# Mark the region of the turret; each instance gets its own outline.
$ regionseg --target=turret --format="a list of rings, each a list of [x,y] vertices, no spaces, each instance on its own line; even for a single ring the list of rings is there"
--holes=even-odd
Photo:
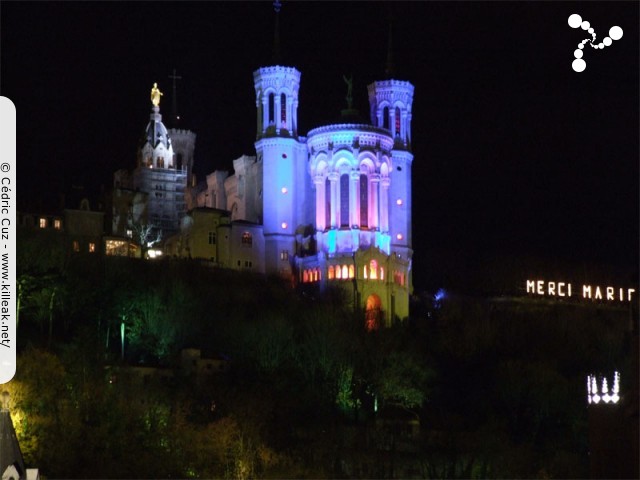
[[[390,131],[393,142],[391,167],[390,176],[391,182],[389,190],[389,231],[391,238],[391,251],[405,259],[410,259],[412,255],[412,241],[411,218],[412,214],[411,191],[412,180],[411,169],[413,158],[411,151],[411,129],[412,107],[414,88],[410,82],[390,79],[372,83],[368,88],[372,123],[376,126]]]

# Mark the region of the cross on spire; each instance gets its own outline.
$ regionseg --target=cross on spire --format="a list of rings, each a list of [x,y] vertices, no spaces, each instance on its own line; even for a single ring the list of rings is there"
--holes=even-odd
[[[173,121],[176,122],[180,119],[177,113],[177,101],[176,84],[176,80],[181,80],[183,77],[176,75],[176,70],[174,67],[173,74],[168,76],[168,78],[172,79],[172,113]]]
[[[395,68],[393,60],[393,47],[392,42],[393,20],[393,14],[391,6],[389,9],[389,29],[388,33],[387,56],[385,70],[385,75],[390,78],[395,74]]]
[[[279,20],[279,13],[282,5],[280,0],[275,0],[273,3],[275,14],[274,40],[273,49],[273,63],[276,64],[281,63],[280,35]]]

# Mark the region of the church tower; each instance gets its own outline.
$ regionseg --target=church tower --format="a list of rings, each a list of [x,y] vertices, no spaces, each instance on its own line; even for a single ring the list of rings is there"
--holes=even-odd
[[[255,145],[258,162],[262,162],[263,168],[262,196],[263,208],[263,230],[265,241],[265,268],[267,273],[275,273],[285,276],[292,275],[292,264],[296,249],[296,232],[307,223],[305,208],[309,181],[306,174],[307,156],[306,145],[298,138],[297,112],[300,81],[300,72],[292,67],[275,65],[260,68],[253,73],[256,97],[257,119],[257,132]],[[276,41],[278,36],[276,24]]]
[[[163,123],[159,105],[162,94],[155,83],[151,92],[152,110],[138,156],[138,164],[133,175],[133,186],[134,190],[147,193],[147,209],[146,216],[147,224],[153,227],[156,231],[161,230],[163,239],[178,230],[180,220],[184,216],[186,208],[184,195],[187,184],[187,173],[185,169],[177,168],[172,142],[167,129]]]
[[[413,158],[411,151],[411,124],[414,87],[410,82],[391,79],[374,82],[368,86],[371,117],[373,125],[389,130],[393,139],[393,147],[391,152],[392,164],[390,175],[391,181],[389,191],[389,229],[391,237],[391,251],[406,260],[412,259],[412,241],[411,218],[412,213],[411,192],[411,169]]]

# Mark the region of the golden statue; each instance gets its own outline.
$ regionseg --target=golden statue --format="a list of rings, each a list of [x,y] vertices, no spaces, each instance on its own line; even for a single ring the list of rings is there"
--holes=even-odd
[[[158,107],[160,102],[160,97],[164,95],[163,94],[158,88],[156,83],[155,82],[151,91],[151,101],[154,106]]]

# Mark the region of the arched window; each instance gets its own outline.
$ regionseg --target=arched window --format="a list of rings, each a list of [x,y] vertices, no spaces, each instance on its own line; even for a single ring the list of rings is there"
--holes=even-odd
[[[352,279],[354,278],[355,270],[353,265],[350,265],[349,268],[349,278]]]
[[[283,92],[281,95],[280,102],[281,118],[281,122],[283,126],[286,126],[286,96]]]
[[[366,174],[361,174],[360,177],[360,228],[368,228],[368,178]]]
[[[331,264],[328,268],[328,279],[334,279],[335,277],[334,267]]]
[[[303,283],[307,283],[308,281],[308,274],[307,270],[304,270],[303,273]]]
[[[400,108],[396,106],[395,111],[395,134],[399,136],[401,132],[401,117]]]
[[[336,279],[342,279],[341,268],[338,264],[335,269]]]
[[[348,279],[349,277],[348,267],[345,265],[343,265],[342,268],[342,278],[344,279]]]
[[[390,114],[388,106],[383,109],[383,128],[388,129],[390,128]]]
[[[319,270],[316,268],[315,268],[313,273],[314,281],[318,281],[319,279]]]
[[[380,267],[380,280],[384,280],[384,267]]]
[[[270,124],[274,123],[274,113],[275,106],[274,93],[270,93],[269,96],[268,109],[269,115],[268,120]]]
[[[367,265],[364,265],[363,270],[363,275],[364,279],[368,279],[368,270]]]
[[[371,260],[370,263],[369,267],[370,271],[370,279],[378,279],[377,262],[376,260]]]
[[[325,224],[326,228],[330,228],[332,226],[331,223],[331,182],[328,177],[325,182]]]
[[[349,174],[342,174],[340,178],[340,227],[350,227],[349,218]]]

